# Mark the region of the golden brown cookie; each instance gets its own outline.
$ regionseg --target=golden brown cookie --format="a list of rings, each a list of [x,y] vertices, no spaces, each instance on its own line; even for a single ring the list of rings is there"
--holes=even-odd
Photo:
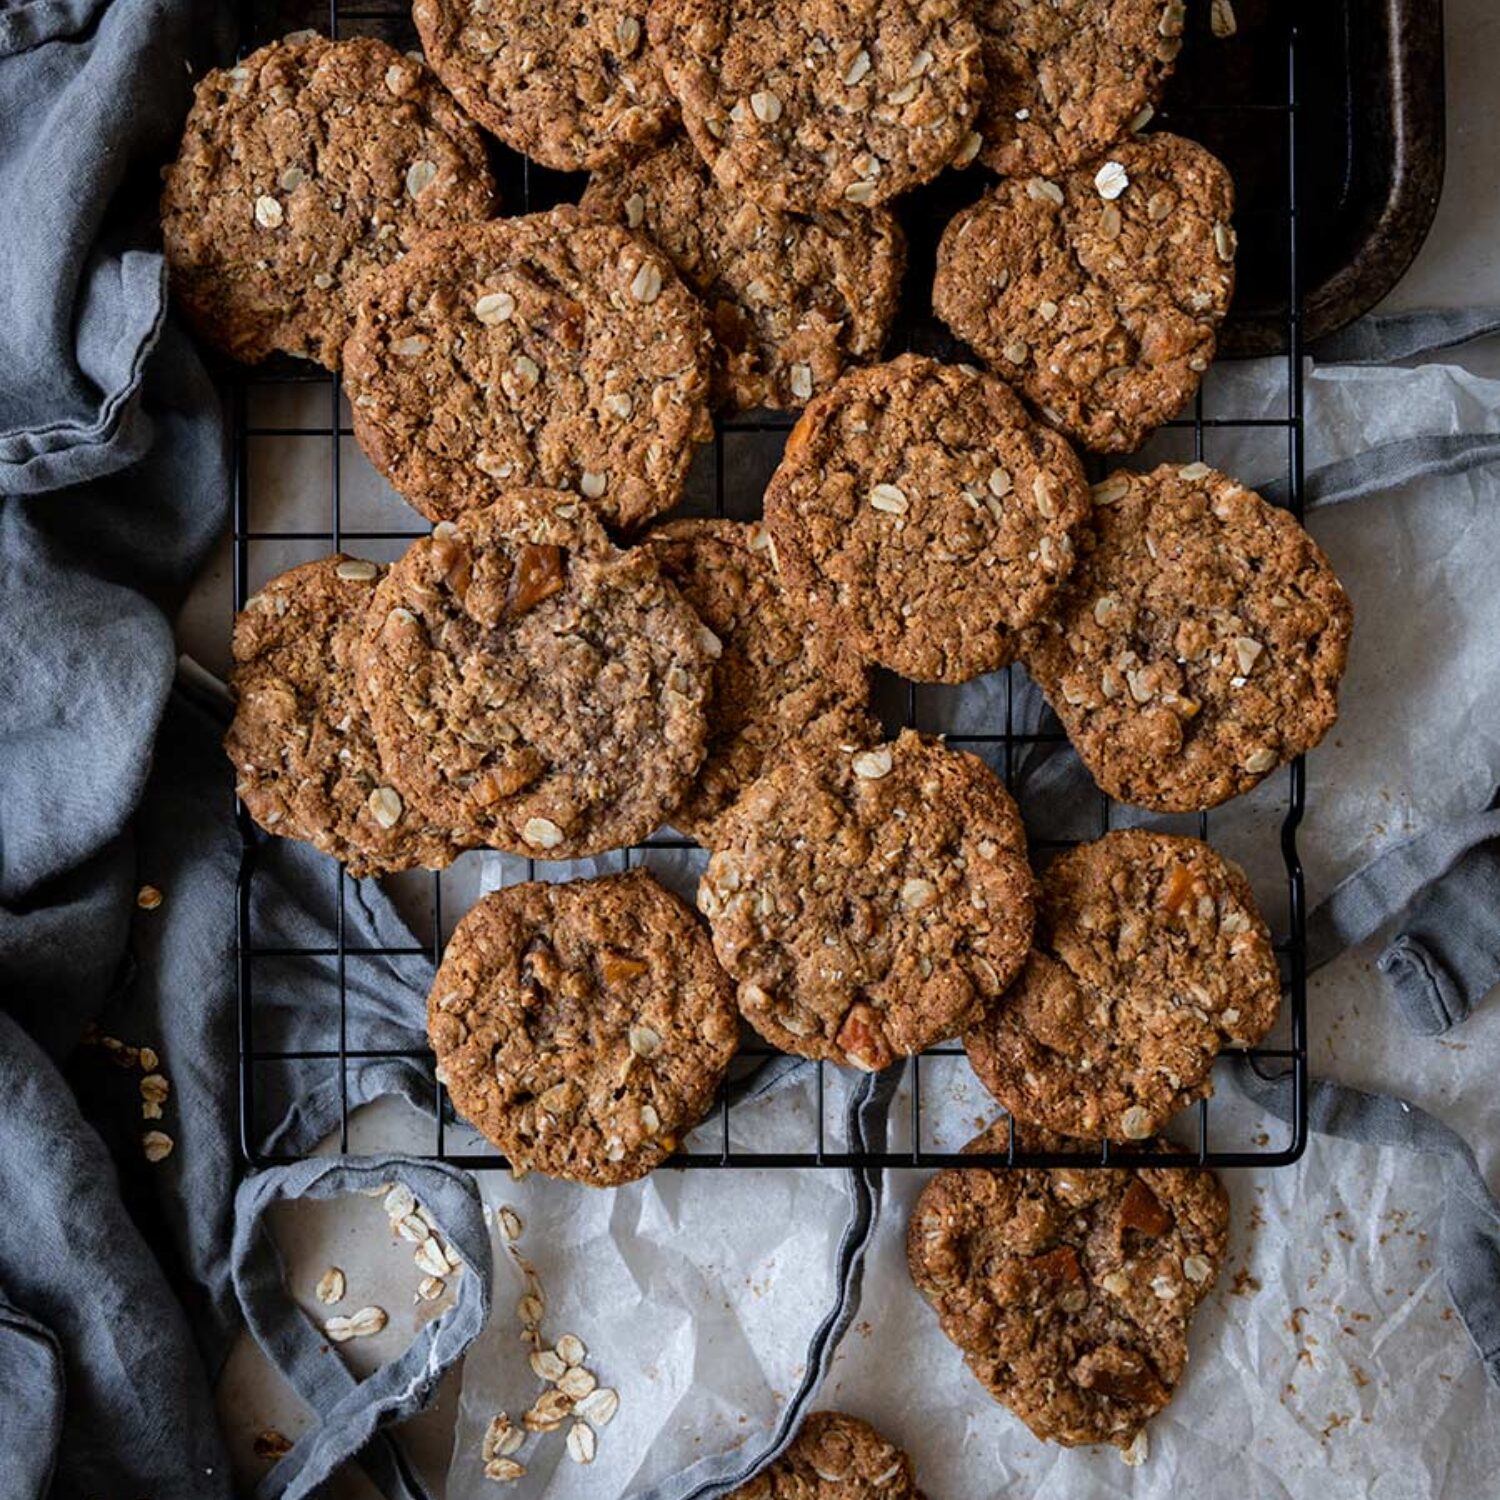
[[[979,159],[1003,176],[1056,176],[1102,156],[1155,106],[1182,46],[1185,12],[1182,0],[1049,0],[1045,5],[1026,0],[978,0],[974,14],[982,38],[986,90],[979,126],[984,143]]]
[[[356,878],[420,865],[440,869],[452,860],[460,847],[451,830],[431,825],[381,771],[378,752],[355,687],[355,658],[366,612],[383,569],[372,562],[338,555],[301,565],[274,578],[248,600],[234,622],[232,684],[237,711],[223,743],[236,771],[236,792],[255,821],[271,833],[304,840],[342,861]]]
[[[359,684],[386,772],[432,820],[462,831],[468,841],[543,859],[579,858],[638,842],[652,832],[684,797],[703,760],[711,666],[722,648],[644,551],[618,552],[578,499],[544,491],[519,491],[414,543],[375,590],[361,647]]]
[[[271,43],[228,70],[213,70],[199,83],[176,161],[166,169],[161,206],[163,235],[173,294],[200,335],[236,359],[255,363],[278,349],[337,369],[342,346],[353,325],[357,283],[367,271],[393,263],[430,231],[490,217],[497,201],[481,138],[426,68],[374,38],[331,40],[308,33]]]
[[[359,445],[397,490],[429,518],[438,521],[490,503],[506,488],[535,484],[574,490],[609,524],[629,529],[678,503],[696,443],[711,435],[708,401],[712,343],[701,307],[662,254],[643,237],[564,207],[431,236],[399,264],[368,280],[344,359],[344,377]]]
[[[449,942],[428,1001],[428,1031],[439,1069],[456,1109],[521,1168],[600,1187],[639,1179],[665,1160],[710,1107],[738,1043],[731,984],[716,963],[706,935],[692,911],[640,868],[625,874],[563,884],[532,882],[490,893],[462,919]]]
[[[1228,477],[1201,464],[1163,466],[1143,476],[1119,471],[1095,488],[1092,527],[1081,537],[1078,566],[1044,622],[1024,637],[1021,655],[1099,786],[1121,801],[1165,812],[1209,808],[1250,789],[1277,767],[1316,745],[1334,722],[1352,627],[1351,603],[1323,553],[1296,520]]]
[[[797,748],[748,789],[716,826],[716,845],[698,890],[698,906],[709,918],[719,960],[738,982],[740,1011],[767,1040],[786,1051],[874,1070],[953,1035],[975,1021],[1018,971],[1030,942],[1034,894],[1021,818],[1003,784],[978,757],[946,749],[940,742],[906,730],[896,741],[863,750]]]
[[[1190,1316],[1216,1282],[1226,1252],[1229,1202],[1217,1177],[1209,1171],[1104,1168],[1004,1169],[961,1168],[941,1172],[924,1188],[910,1219],[906,1249],[913,1281],[935,1308],[943,1331],[990,1394],[1022,1419],[1039,1439],[1071,1446],[1106,1442],[1126,1450],[1137,1444],[1145,1423],[1166,1405],[1185,1371]],[[968,1151],[1004,1151],[1008,1127],[1003,1121],[969,1143]],[[1031,1130],[1024,1140],[1029,1150],[1076,1150],[1079,1143]]]
[[[832,384],[847,365],[867,362],[879,356],[895,315],[905,261],[905,239],[892,214],[884,210],[830,210],[811,215],[786,213],[724,191],[687,139],[679,137],[649,155],[592,177],[580,207],[648,235],[707,306],[717,345],[714,381],[716,403],[738,408],[797,407]]]
[[[412,12],[427,60],[471,116],[506,143],[544,165],[562,171],[588,170],[612,162],[657,140],[674,121],[677,109],[645,38],[646,0],[579,0],[565,9],[536,0],[417,0]]]
[[[1129,452],[1179,411],[1196,390],[1216,351],[1216,332],[1234,293],[1233,185],[1223,165],[1200,145],[1158,132],[1120,143],[1102,160],[1055,180],[1039,177],[1006,180],[948,224],[939,248],[932,303],[938,316],[1005,378],[1019,387],[1052,424],[1095,452]]]
[[[967,7],[958,0],[875,0],[853,7],[838,0],[654,0],[648,21],[651,39],[692,141],[727,193],[796,212],[882,203],[935,176],[958,156],[977,150],[980,138],[972,131],[983,89],[979,37]]]
[[[879,733],[866,714],[870,677],[863,661],[837,635],[817,628],[789,603],[777,580],[765,526],[727,520],[685,519],[653,528],[640,541],[724,647],[713,668],[707,755],[692,790],[668,821],[711,847],[716,821],[744,788],[794,744],[861,746]]]
[[[917,1487],[910,1459],[865,1421],[842,1413],[823,1411],[808,1415],[794,1440],[781,1456],[747,1484],[735,1490],[729,1500],[924,1500]]]
[[[1016,981],[963,1039],[969,1060],[981,1082],[1015,1118],[1073,1136],[1138,1141],[1155,1134],[1179,1108],[1212,1092],[1211,1066],[1223,1046],[1255,1046],[1272,1026],[1280,1007],[1281,983],[1270,935],[1243,874],[1198,840],[1137,829],[1112,832],[1060,855],[1041,876],[1032,952]]]
[[[826,631],[848,641],[872,661],[916,680],[960,682],[1007,664],[1016,654],[1018,630],[1037,621],[1074,563],[1074,538],[1089,512],[1088,489],[1081,466],[1066,441],[1034,420],[1003,381],[978,371],[907,354],[887,364],[852,372],[810,405],[793,430],[765,498],[765,511],[786,589]]]

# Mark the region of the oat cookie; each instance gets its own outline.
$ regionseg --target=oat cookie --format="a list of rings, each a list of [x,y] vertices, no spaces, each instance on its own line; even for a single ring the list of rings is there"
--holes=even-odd
[[[641,543],[724,647],[714,665],[707,754],[692,791],[668,819],[674,826],[711,846],[715,821],[744,788],[793,744],[860,746],[878,735],[866,712],[870,680],[863,662],[838,636],[818,629],[790,604],[777,580],[765,526],[727,520],[685,519],[647,531]]]
[[[509,145],[546,166],[563,171],[587,170],[609,163],[656,141],[672,125],[677,109],[645,37],[646,0],[579,0],[565,10],[538,0],[417,0],[412,12],[428,62],[473,118]]]
[[[940,243],[932,303],[939,317],[1004,377],[1019,387],[1055,426],[1095,452],[1131,452],[1190,399],[1216,351],[1216,332],[1230,304],[1234,285],[1233,188],[1225,167],[1201,146],[1180,137],[1158,133],[1120,143],[1104,160],[1055,180],[1039,177],[1005,180],[949,224]]]
[[[729,1500],[924,1500],[917,1488],[910,1459],[865,1421],[845,1414],[825,1411],[810,1414],[787,1450],[752,1481],[734,1491]]]
[[[695,443],[712,435],[707,403],[712,343],[702,310],[663,255],[643,237],[563,207],[432,236],[399,264],[367,282],[354,333],[345,349],[345,387],[352,405],[355,436],[373,463],[423,514],[436,521],[491,502],[508,486],[539,485],[576,490],[607,523],[629,528],[675,505],[681,494]]]
[[[542,491],[518,491],[414,544],[381,582],[370,607],[361,650],[359,684],[387,772],[435,822],[465,831],[470,841],[539,858],[579,858],[642,840],[683,799],[703,760],[711,664],[721,647],[644,551],[618,552],[577,499]]]
[[[528,882],[486,895],[457,925],[427,1002],[429,1037],[455,1108],[519,1166],[574,1181],[606,1187],[640,1178],[664,1161],[710,1107],[738,1042],[732,986],[715,961],[706,933],[690,909],[639,868],[625,874],[563,884]]]
[[[232,684],[237,711],[223,743],[236,771],[236,792],[256,822],[274,834],[302,839],[340,860],[356,878],[421,865],[436,869],[448,864],[459,850],[450,831],[430,825],[381,771],[378,752],[355,687],[355,656],[366,612],[383,569],[372,562],[338,555],[301,565],[274,578],[248,600],[234,623]]]
[[[892,214],[882,209],[829,210],[809,216],[783,212],[725,192],[688,141],[680,137],[645,158],[592,177],[580,207],[648,234],[708,308],[717,346],[714,377],[716,403],[736,408],[802,406],[810,396],[829,387],[847,365],[877,359],[895,316],[905,258],[905,239]]]
[[[979,35],[962,0],[871,0],[854,8],[839,0],[653,0],[649,32],[692,141],[728,194],[806,213],[820,208],[882,203],[935,176],[948,164],[980,146],[973,128],[983,90]]]
[[[239,361],[256,362],[279,350],[337,369],[342,345],[352,327],[356,288],[362,274],[395,261],[427,232],[489,217],[498,205],[481,138],[425,67],[373,38],[331,41],[307,34],[264,46],[231,69],[212,71],[198,84],[177,159],[164,173],[162,227],[172,292],[201,336]]]
[[[827,631],[847,639],[874,662],[917,680],[960,682],[1004,665],[1015,656],[1018,630],[1037,621],[1073,564],[1074,538],[1090,509],[1083,469],[1066,441],[1032,419],[1004,381],[975,370],[908,354],[888,364],[851,372],[807,409],[789,437],[783,458],[765,495],[765,514],[786,588]]]
[[[986,89],[979,127],[984,143],[979,159],[1003,176],[1055,176],[1103,156],[1144,115],[1149,118],[1181,49],[1185,18],[1184,0],[1050,0],[1045,5],[1026,0],[978,0],[974,14],[982,39]]]
[[[1185,1370],[1189,1319],[1217,1279],[1227,1248],[1228,1198],[1214,1173],[1197,1169],[963,1169],[943,1170],[922,1190],[908,1227],[907,1256],[914,1283],[935,1308],[943,1331],[990,1394],[1022,1419],[1038,1438],[1067,1446],[1107,1443],[1129,1450],[1147,1421],[1166,1405]],[[969,1143],[969,1151],[1004,1151],[1008,1127],[1003,1121]],[[1024,1144],[1035,1150],[1075,1150],[1079,1143],[1028,1130]]]
[[[698,906],[709,917],[718,959],[738,982],[740,1011],[769,1042],[789,1052],[875,1070],[972,1025],[1020,968],[1030,939],[1034,897],[1021,818],[1003,784],[978,757],[949,750],[936,740],[906,730],[893,742],[851,753],[841,748],[797,749],[751,786],[716,826],[716,846],[699,887]]]
[[[1274,1023],[1282,999],[1279,971],[1268,930],[1244,876],[1199,840],[1137,829],[1113,832],[1058,857],[1041,876],[1032,953],[1014,984],[963,1039],[971,1064],[984,1086],[1017,1118],[1074,1136],[1137,1141],[1156,1133],[1179,1108],[1212,1092],[1211,1066],[1222,1047],[1256,1045]]]
[[[1352,626],[1350,602],[1324,554],[1297,521],[1222,473],[1194,464],[1161,466],[1145,476],[1118,472],[1096,487],[1092,526],[1081,539],[1078,565],[1048,617],[1023,640],[1022,657],[1099,786],[1121,801],[1160,811],[1207,809],[1251,788],[1273,769],[1316,745],[1334,722]]]

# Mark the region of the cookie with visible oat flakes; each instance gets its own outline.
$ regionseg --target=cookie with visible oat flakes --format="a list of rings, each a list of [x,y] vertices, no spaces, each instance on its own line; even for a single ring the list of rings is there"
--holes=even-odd
[[[791,1445],[754,1479],[734,1491],[728,1500],[924,1500],[917,1487],[910,1458],[868,1423],[845,1413],[821,1411],[808,1414]]]
[[[715,828],[715,847],[698,889],[698,907],[708,916],[718,959],[738,982],[740,1011],[767,1040],[786,1051],[875,1071],[973,1025],[1019,969],[1030,943],[1034,894],[1021,818],[1004,785],[978,757],[946,749],[939,741],[906,730],[893,742],[862,750],[797,747],[744,792]]]
[[[1032,954],[1006,994],[966,1035],[963,1043],[977,1077],[1015,1119],[1087,1139],[1141,1140],[1157,1132],[1178,1109],[1212,1092],[1211,1068],[1222,1047],[1256,1045],[1273,1025],[1281,1003],[1281,981],[1271,938],[1245,877],[1200,840],[1136,829],[1115,831],[1060,855],[1041,875]]]
[[[713,1103],[739,1039],[732,990],[694,913],[642,868],[624,874],[562,884],[530,882],[490,893],[462,919],[450,940],[429,997],[427,1031],[456,1111],[505,1152],[513,1166],[599,1187],[636,1180],[664,1161]]]
[[[679,501],[696,443],[712,435],[708,403],[712,342],[701,306],[646,238],[561,205],[547,212],[471,226],[429,237],[400,263],[365,281],[356,326],[344,352],[344,377],[356,437],[367,456],[402,495],[431,520],[449,519],[493,501],[508,486],[546,486],[574,490],[608,524],[630,530]]]
[[[351,875],[360,877],[419,866],[435,869],[448,865],[462,846],[451,830],[432,825],[382,773],[378,751],[356,689],[356,655],[366,612],[383,569],[375,563],[339,555],[301,565],[267,582],[236,616],[233,636],[235,715],[223,743],[236,771],[236,792],[253,819],[270,833],[304,840],[345,863]]]
[[[463,832],[466,842],[546,859],[583,858],[647,838],[686,794],[703,760],[711,666],[722,648],[642,548],[620,553],[578,499],[550,491],[519,491],[414,543],[377,588],[366,619],[358,682],[387,774],[430,819]]]
[[[1005,180],[948,224],[939,247],[932,306],[939,317],[1001,376],[1017,386],[1052,424],[1089,449],[1100,452],[1131,452],[1189,401],[1215,354],[1218,328],[1228,310],[1234,287],[1233,187],[1226,168],[1204,148],[1181,137],[1158,132],[1120,143],[1102,160],[1054,181],[1041,177]]]
[[[498,203],[480,136],[425,67],[371,37],[334,41],[307,33],[270,43],[231,68],[210,71],[198,85],[176,160],[165,170],[161,206],[163,237],[173,295],[201,336],[239,361],[257,362],[278,349],[337,369],[342,346],[353,325],[357,284],[365,273],[399,259],[423,234],[490,217]]]
[[[1034,420],[1004,381],[976,370],[907,354],[889,363],[851,372],[809,406],[793,430],[765,496],[765,511],[784,585],[809,616],[880,665],[920,681],[961,682],[1006,665],[1015,655],[1020,630],[1037,622],[1072,567],[1075,537],[1089,513],[1089,491],[1081,466],[1066,440]]]
[[[1067,1446],[1108,1443],[1137,1463],[1144,1454],[1144,1424],[1167,1405],[1187,1366],[1187,1334],[1193,1312],[1214,1286],[1227,1252],[1228,1199],[1217,1176],[1203,1169],[1058,1168],[1009,1170],[971,1167],[944,1170],[927,1183],[913,1210],[907,1233],[907,1259],[914,1283],[935,1309],[942,1329],[989,1394],[1023,1420],[1037,1438]],[[969,1143],[970,1152],[1005,1151],[1009,1126],[1003,1120]],[[1038,1151],[1077,1150],[1079,1142],[1029,1130],[1024,1145]]]
[[[895,316],[905,261],[905,239],[893,215],[884,209],[826,210],[810,216],[783,212],[725,192],[689,142],[680,136],[649,155],[592,176],[580,207],[649,235],[707,307],[717,346],[714,381],[716,403],[740,409],[797,407],[833,384],[845,367],[878,358]]]
[[[1024,637],[1021,655],[1099,786],[1119,800],[1157,811],[1203,810],[1249,790],[1276,768],[1317,745],[1335,721],[1352,628],[1352,607],[1326,556],[1297,520],[1225,475],[1200,464],[1162,466],[1146,475],[1116,472],[1094,489],[1093,522],[1080,539],[1078,563],[1046,619]]]

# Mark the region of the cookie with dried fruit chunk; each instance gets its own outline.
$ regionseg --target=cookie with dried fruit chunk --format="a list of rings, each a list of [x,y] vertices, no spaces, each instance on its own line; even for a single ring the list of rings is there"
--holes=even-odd
[[[223,743],[236,771],[236,792],[255,821],[273,834],[302,839],[344,862],[356,878],[419,865],[439,869],[452,861],[460,846],[449,829],[432,825],[382,773],[378,751],[356,690],[356,655],[366,612],[384,568],[364,560],[337,555],[299,566],[274,578],[248,600],[236,618],[233,635],[235,715]]]
[[[708,747],[701,771],[686,799],[669,815],[672,825],[711,846],[716,821],[750,782],[793,744],[859,746],[878,736],[866,713],[870,674],[861,659],[836,634],[818,629],[792,606],[777,580],[765,526],[722,519],[684,519],[649,530],[640,541],[724,647],[713,668]]]
[[[728,1500],[922,1500],[909,1457],[863,1420],[841,1413],[825,1411],[809,1414],[790,1446],[753,1480],[732,1492]]]
[[[680,137],[649,155],[592,177],[580,205],[584,210],[646,232],[708,308],[717,346],[714,381],[716,403],[738,408],[801,406],[815,393],[829,388],[846,366],[878,358],[894,319],[905,261],[905,237],[887,210],[830,210],[808,216],[783,212],[725,192],[689,143]]]
[[[946,749],[939,741],[907,730],[896,741],[852,752],[840,747],[798,748],[753,784],[718,822],[714,850],[697,892],[699,908],[709,917],[716,953],[739,985],[740,1011],[769,1042],[789,1052],[875,1070],[953,1035],[975,1022],[1020,968],[1031,937],[1034,891],[1020,816],[1003,784],[978,757]]]
[[[969,1060],[981,1082],[1015,1118],[1079,1137],[1139,1140],[1156,1133],[1179,1108],[1212,1092],[1211,1068],[1222,1047],[1256,1045],[1275,1022],[1281,999],[1280,975],[1270,936],[1244,876],[1202,841],[1137,829],[1112,832],[1060,855],[1041,876],[1032,954],[1004,997],[963,1038]]]
[[[1038,621],[1073,564],[1074,539],[1091,509],[1083,469],[1066,441],[1034,420],[1004,381],[975,370],[909,355],[847,376],[811,404],[793,429],[764,501],[784,584],[809,615],[877,663],[916,680],[960,682],[1005,665],[1015,656],[1019,630]]]
[[[521,491],[415,542],[381,582],[370,605],[360,655],[359,685],[386,772],[432,820],[462,831],[467,841],[543,859],[579,858],[637,842],[651,833],[686,794],[703,760],[711,666],[722,648],[645,551],[618,552],[579,500],[549,491]]]
[[[1201,464],[1163,466],[1143,476],[1119,471],[1094,489],[1093,524],[1080,540],[1078,565],[1046,619],[1023,639],[1021,655],[1099,786],[1121,801],[1160,811],[1203,810],[1249,790],[1274,769],[1317,745],[1335,721],[1352,628],[1352,607],[1327,558],[1297,521],[1230,478]]]
[[[1217,1280],[1226,1253],[1229,1201],[1216,1175],[1206,1170],[1095,1168],[1019,1169],[959,1168],[940,1172],[921,1192],[908,1226],[907,1258],[914,1283],[936,1310],[943,1331],[990,1394],[1024,1421],[1038,1438],[1067,1446],[1107,1443],[1140,1455],[1146,1422],[1166,1405],[1185,1371],[1190,1317]],[[1008,1127],[1003,1121],[970,1142],[967,1151],[1005,1151]],[[1027,1149],[1075,1150],[1080,1143],[1029,1130]]]
[[[201,336],[236,359],[254,363],[279,350],[337,369],[342,345],[353,327],[356,284],[365,273],[398,260],[420,237],[436,229],[489,218],[498,203],[481,138],[426,67],[371,37],[336,41],[309,34],[270,43],[231,68],[211,71],[198,85],[176,161],[163,173],[162,226],[172,292]]]
[[[949,223],[940,243],[932,303],[938,316],[1061,430],[1094,452],[1131,452],[1191,398],[1215,353],[1217,332],[1234,293],[1233,187],[1226,168],[1200,145],[1159,132],[1121,143],[1103,160],[1059,178],[1007,179]]]
[[[565,14],[540,0],[417,0],[412,13],[427,60],[471,116],[507,144],[547,167],[562,171],[587,170],[612,162],[655,142],[673,125],[677,107],[645,38],[645,0],[577,0]]]
[[[1102,156],[1144,115],[1149,118],[1181,49],[1185,15],[1182,0],[1052,0],[1046,5],[1026,0],[979,0],[974,15],[982,38],[986,89],[979,129],[985,141],[979,158],[1000,174],[1054,176]]]
[[[602,1187],[639,1179],[665,1160],[710,1107],[738,1042],[732,986],[716,962],[706,934],[691,910],[640,868],[624,874],[563,884],[528,882],[486,895],[460,922],[447,948],[428,1000],[428,1031],[437,1062],[456,1110],[508,1155],[513,1166]]]
[[[775,207],[807,212],[821,208],[882,203],[930,179],[980,141],[972,130],[984,89],[979,36],[966,5],[957,0],[874,0],[852,7],[840,0],[658,0],[650,7],[649,32],[669,86],[677,96],[687,132],[726,192]]]
[[[629,529],[678,503],[696,443],[711,435],[708,401],[712,342],[702,309],[663,255],[643,237],[561,205],[547,212],[473,225],[430,237],[399,263],[364,282],[356,326],[344,352],[344,384],[351,402],[355,435],[368,457],[402,495],[433,521],[493,502],[506,487],[538,485],[575,490],[609,524]]]

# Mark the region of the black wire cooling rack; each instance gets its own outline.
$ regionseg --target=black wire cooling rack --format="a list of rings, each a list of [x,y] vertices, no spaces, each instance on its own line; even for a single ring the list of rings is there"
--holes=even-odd
[[[1298,266],[1299,30],[1292,3],[1260,0],[1230,44],[1211,36],[1207,2],[1191,6],[1185,51],[1156,123],[1204,141],[1228,161],[1239,188],[1240,287],[1220,345],[1259,354],[1274,349],[1284,363],[1284,405],[1276,416],[1207,415],[1202,392],[1192,413],[1168,425],[1183,458],[1212,461],[1215,443],[1234,430],[1278,445],[1284,461],[1283,502],[1302,516],[1303,428],[1301,289]],[[273,1089],[283,1098],[310,1067],[321,1080],[335,1069],[341,1109],[338,1149],[350,1149],[350,1067],[396,1059],[434,1073],[431,1053],[382,1047],[359,1035],[347,1001],[350,963],[440,961],[445,934],[444,875],[422,873],[415,894],[431,941],[370,948],[345,943],[345,915],[355,884],[329,861],[338,894],[326,932],[317,944],[290,948],[255,930],[253,893],[265,835],[238,809],[243,842],[236,910],[241,1137],[244,1156],[256,1166],[297,1159],[266,1143],[255,1112],[270,1070],[283,1070]],[[414,511],[409,529],[370,529],[347,520],[346,486],[357,455],[336,379],[309,364],[278,360],[225,374],[232,427],[234,491],[233,599],[237,611],[267,569],[257,550],[288,543],[307,550],[294,560],[335,550],[388,551],[428,532]],[[963,1065],[963,1048],[953,1041],[910,1061],[891,1120],[906,1139],[900,1147],[853,1152],[825,1119],[825,1104],[840,1088],[825,1063],[808,1064],[814,1101],[803,1142],[790,1149],[739,1144],[731,1121],[747,1107],[725,1093],[673,1162],[686,1167],[883,1167],[1107,1165],[1144,1161],[1140,1152],[1103,1144],[1065,1153],[1031,1151],[1013,1121],[1005,1151],[968,1157],[928,1139],[934,1074]],[[1307,1137],[1307,1053],[1304,885],[1296,840],[1305,805],[1304,769],[1300,760],[1276,776],[1282,795],[1274,831],[1283,875],[1280,909],[1266,903],[1288,997],[1274,1041],[1241,1054],[1262,1076],[1291,1075],[1294,1112],[1280,1139],[1223,1124],[1214,1100],[1201,1100],[1176,1123],[1174,1153],[1150,1158],[1151,1165],[1270,1166],[1289,1164],[1301,1156]],[[897,206],[910,240],[908,296],[890,345],[950,357],[961,353],[927,307],[937,238],[951,214],[981,190],[981,177],[952,174]],[[744,518],[758,514],[761,489],[795,414],[761,413],[720,420],[696,487],[699,512]],[[312,27],[335,36],[376,35],[407,51],[417,45],[407,5],[396,0],[250,0],[242,6],[242,52],[293,30]],[[300,959],[332,967],[327,1047],[294,1051],[274,1047],[262,996],[285,979],[285,965]],[[1001,721],[982,732],[948,733],[948,743],[983,755],[1012,787],[1025,752],[1067,744],[1054,719],[1017,724],[1021,668],[1004,673]],[[577,197],[583,179],[550,172],[497,145],[492,155],[506,213],[520,213]],[[295,526],[258,528],[266,447],[297,444]],[[472,1169],[504,1168],[504,1157],[478,1147],[454,1116],[435,1077],[429,1156]],[[1085,829],[1070,829],[1070,837],[1032,837],[1037,857],[1108,830],[1120,812],[1101,792]],[[926,692],[896,685],[890,726],[932,727]],[[697,847],[688,841],[661,836],[616,856],[622,867]],[[313,480],[302,444],[323,446],[322,479]],[[1205,812],[1181,827],[1211,841],[1213,820]],[[741,1051],[750,1062],[779,1055],[751,1037]],[[530,879],[548,868],[517,860]]]

